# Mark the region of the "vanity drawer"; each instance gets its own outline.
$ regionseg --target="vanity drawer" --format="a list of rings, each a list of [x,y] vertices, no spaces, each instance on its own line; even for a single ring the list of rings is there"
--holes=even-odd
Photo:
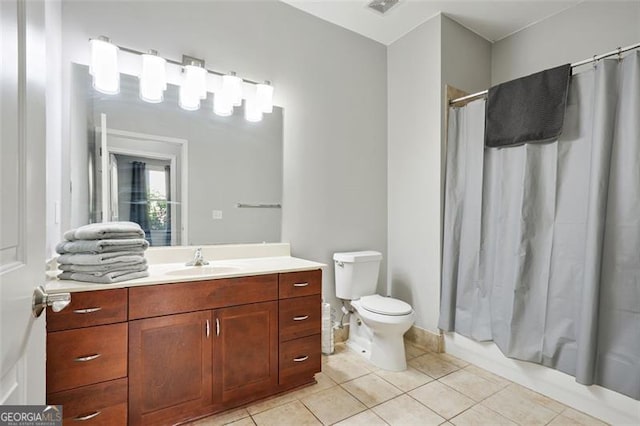
[[[322,287],[321,283],[322,277],[322,272],[319,270],[285,273],[279,274],[279,298],[281,299],[321,294]]]
[[[47,333],[47,393],[52,393],[127,376],[127,357],[128,327],[127,323],[116,324]]]
[[[299,380],[300,377],[304,378],[313,377],[314,374],[321,371],[321,335],[318,334],[281,343],[280,343],[279,366],[279,384],[284,385]]]
[[[171,284],[135,287],[129,289],[129,316],[130,320],[225,307],[260,302],[277,300],[278,292],[278,279],[276,274],[266,275]]]
[[[47,332],[57,331],[90,326],[108,324],[127,321],[127,288],[119,289],[94,291],[80,292],[71,294],[71,303],[63,310],[59,312],[53,312],[49,306],[46,315],[47,325]]]
[[[127,413],[128,385],[127,378],[105,382],[47,395],[47,405],[63,405],[63,425],[77,425],[82,424],[107,426],[127,424]]]
[[[279,338],[280,342],[286,341],[319,333],[321,326],[321,299],[320,295],[313,295],[304,297],[284,299],[279,301]]]

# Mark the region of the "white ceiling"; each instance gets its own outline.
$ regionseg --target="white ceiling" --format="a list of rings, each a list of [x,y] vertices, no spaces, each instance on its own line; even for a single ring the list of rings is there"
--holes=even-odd
[[[492,42],[502,39],[530,25],[545,19],[577,4],[583,0],[455,0],[441,1],[419,0],[402,0],[384,15],[378,13],[366,7],[370,0],[280,0],[290,5],[325,20],[387,45],[392,43],[439,13],[443,13],[473,31]]]

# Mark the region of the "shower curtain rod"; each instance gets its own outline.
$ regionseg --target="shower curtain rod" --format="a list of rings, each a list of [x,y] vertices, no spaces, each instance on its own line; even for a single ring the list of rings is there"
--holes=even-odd
[[[619,47],[616,49],[606,53],[599,55],[595,55],[591,58],[587,59],[571,64],[571,68],[573,68],[588,64],[612,56],[616,55],[620,55],[625,52],[639,48],[640,48],[640,42],[623,48]],[[488,89],[483,91],[479,92],[454,99],[448,102],[450,106],[461,102],[473,100],[486,96],[488,92]]]

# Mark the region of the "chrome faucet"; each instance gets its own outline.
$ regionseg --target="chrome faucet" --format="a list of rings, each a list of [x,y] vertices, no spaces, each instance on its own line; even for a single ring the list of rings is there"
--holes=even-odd
[[[186,266],[202,266],[207,265],[210,263],[209,262],[205,260],[202,254],[202,250],[201,248],[197,248],[194,255],[194,259],[191,261],[186,263]]]

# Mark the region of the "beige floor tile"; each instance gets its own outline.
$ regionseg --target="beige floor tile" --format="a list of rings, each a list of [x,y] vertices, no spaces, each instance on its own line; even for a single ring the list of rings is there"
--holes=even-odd
[[[230,410],[201,419],[190,424],[192,426],[219,426],[228,424],[241,419],[249,417],[249,412],[244,408]]]
[[[465,367],[465,371],[472,373],[500,386],[505,387],[512,383],[512,382],[507,379],[476,366],[472,364],[468,365],[470,366]]]
[[[315,416],[299,401],[294,401],[289,403],[260,413],[252,417],[255,422],[258,426],[282,426],[283,424],[287,424],[299,426],[306,425],[319,425],[321,424]]]
[[[545,396],[541,394],[519,385],[515,384],[511,384],[508,388],[512,391],[517,393],[528,399],[529,399],[546,408],[557,413],[564,411],[567,407],[559,402]]]
[[[477,402],[481,401],[502,389],[502,387],[481,377],[463,370],[459,370],[441,378],[439,381],[471,398]]]
[[[253,421],[251,417],[245,417],[243,419],[229,423],[225,426],[256,426],[255,422]]]
[[[343,383],[341,386],[363,403],[370,408],[383,402],[393,398],[401,394],[401,390],[376,375],[374,373]]]
[[[397,425],[438,425],[446,421],[434,412],[406,394],[404,394],[373,408],[373,411],[392,426]]]
[[[605,423],[597,419],[586,414],[570,408],[567,408],[559,415],[552,420],[548,425],[559,426],[605,426]]]
[[[342,383],[356,378],[371,373],[371,369],[366,365],[365,360],[355,360],[350,357],[341,355],[332,355],[322,366],[322,372],[328,376],[337,383]],[[359,355],[353,354],[354,357]]]
[[[445,353],[436,353],[438,354],[434,354],[443,360],[452,364],[460,368],[463,368],[469,365],[469,363],[461,359],[449,354]]]
[[[371,426],[384,426],[389,425],[371,410],[367,410],[346,419],[340,422],[335,424],[335,426],[364,426],[362,425]]]
[[[410,392],[409,395],[446,419],[450,419],[475,404],[473,400],[451,388],[437,381],[433,381]]]
[[[347,418],[362,411],[366,410],[366,406],[339,386],[336,386],[305,397],[300,401],[324,424],[331,424]]]
[[[480,404],[478,404],[463,412],[457,416],[450,420],[450,422],[457,426],[482,426],[486,425],[503,426],[516,426],[516,424],[498,413]]]
[[[428,352],[427,350],[407,341],[405,341],[405,352],[407,360],[409,360],[415,358],[424,354]]]
[[[301,399],[307,396],[312,394],[329,388],[338,385],[330,377],[323,373],[317,373],[315,376],[317,383],[312,385],[307,386],[292,392],[292,396],[298,399]]]
[[[289,392],[262,400],[256,402],[246,407],[246,409],[250,415],[254,415],[276,407],[284,405],[289,403],[298,399],[292,392]]]
[[[521,393],[517,392],[512,389],[513,385],[510,386],[484,400],[481,404],[495,411],[513,421],[519,424],[528,425],[544,425],[553,419],[557,413],[536,402],[534,399],[528,397]]]
[[[427,353],[409,361],[409,365],[423,372],[436,379],[458,370],[460,368],[442,359],[435,354]]]
[[[434,380],[433,378],[419,371],[412,367],[408,367],[407,370],[399,372],[395,372],[384,370],[378,370],[375,374],[379,376],[388,382],[405,392],[407,392]]]

